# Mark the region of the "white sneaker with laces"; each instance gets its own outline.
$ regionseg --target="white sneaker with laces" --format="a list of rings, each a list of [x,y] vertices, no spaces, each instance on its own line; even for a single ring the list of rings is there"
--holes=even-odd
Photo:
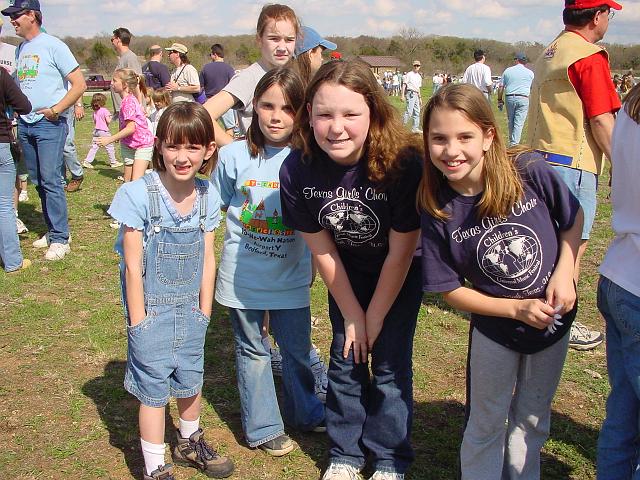
[[[586,325],[576,321],[574,321],[571,327],[570,332],[569,347],[581,351],[591,350],[591,349],[595,348],[603,342],[604,336],[601,332],[589,329]]]
[[[54,242],[49,247],[45,255],[45,259],[51,261],[55,261],[63,259],[66,255],[66,254],[70,253],[70,248],[68,244],[65,244]]]
[[[93,164],[87,161],[84,161],[82,164],[83,167],[87,169],[94,169],[94,168]]]
[[[20,203],[25,202],[26,202],[30,199],[29,198],[27,190],[21,190],[19,194],[18,200]]]
[[[322,480],[359,480],[362,478],[359,473],[359,470],[352,465],[335,463],[331,463],[328,467],[321,479]]]
[[[109,224],[110,228],[115,229],[119,229],[121,225],[122,224],[118,221],[114,220]]]
[[[376,471],[370,478],[369,480],[404,480],[404,474],[403,474],[392,472]]]

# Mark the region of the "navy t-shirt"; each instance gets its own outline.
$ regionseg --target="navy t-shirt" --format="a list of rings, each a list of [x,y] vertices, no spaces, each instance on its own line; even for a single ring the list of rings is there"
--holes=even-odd
[[[167,66],[157,61],[148,61],[142,68],[143,76],[144,74],[147,87],[158,89],[164,87],[170,80],[170,74]]]
[[[420,227],[420,219],[416,207],[416,194],[422,171],[422,158],[417,154],[402,160],[402,169],[395,181],[384,188],[377,186],[367,178],[366,165],[363,160],[352,166],[341,166],[325,155],[310,162],[303,162],[300,150],[294,150],[285,160],[280,170],[280,190],[284,224],[302,232],[317,233],[324,228],[330,232],[336,244],[344,265],[362,272],[379,272],[388,253],[389,229],[404,233],[416,230]]]
[[[209,98],[221,91],[229,82],[231,78],[235,75],[234,69],[228,64],[224,62],[211,62],[205,65],[204,65],[200,74],[200,83],[203,87],[207,98]]]
[[[471,283],[474,289],[495,297],[521,299],[544,298],[547,283],[554,270],[559,252],[559,232],[569,229],[573,224],[579,208],[578,201],[549,165],[536,153],[521,154],[516,161],[524,186],[524,197],[514,205],[506,218],[490,217],[478,219],[476,206],[482,194],[475,196],[462,196],[446,185],[439,198],[440,204],[451,217],[446,221],[437,220],[423,211],[421,220],[422,234],[423,291],[447,292],[465,285],[465,279]],[[542,350],[562,338],[569,329],[575,315],[575,310],[564,315],[554,333],[547,329],[540,330],[513,319],[472,314],[472,325],[489,338],[510,349],[527,354]]]

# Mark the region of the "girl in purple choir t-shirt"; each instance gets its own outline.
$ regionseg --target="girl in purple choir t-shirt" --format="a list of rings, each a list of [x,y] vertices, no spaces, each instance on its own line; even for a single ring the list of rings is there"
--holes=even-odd
[[[330,463],[322,478],[357,478],[368,457],[375,472],[371,479],[401,479],[414,456],[410,440],[412,414],[412,343],[421,298],[419,261],[414,257],[419,235],[419,217],[415,202],[421,171],[421,146],[418,139],[403,128],[396,113],[368,67],[357,61],[325,63],[318,71],[306,90],[305,107],[299,111],[296,142],[301,148],[288,156],[280,170],[280,189],[284,223],[302,233],[329,291],[329,312],[333,336],[331,348],[326,413],[327,431],[331,441]],[[371,377],[367,363],[370,354]]]
[[[462,480],[531,479],[540,478],[540,451],[549,434],[551,403],[559,382],[568,346],[569,330],[577,309],[573,273],[583,220],[578,201],[539,154],[521,149],[507,152],[489,104],[477,88],[463,84],[443,87],[428,103],[424,116],[424,142],[428,154],[418,198],[422,213],[423,290],[442,293],[447,303],[472,315],[467,378],[467,416],[460,455]]]

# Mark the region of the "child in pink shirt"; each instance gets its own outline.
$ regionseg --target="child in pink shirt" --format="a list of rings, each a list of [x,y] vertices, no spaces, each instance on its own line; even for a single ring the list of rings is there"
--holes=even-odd
[[[93,112],[93,117],[95,128],[93,134],[93,141],[91,146],[83,163],[84,168],[93,169],[93,162],[100,147],[96,142],[97,137],[110,137],[109,124],[112,118],[111,113],[105,108],[106,100],[106,96],[101,93],[97,93],[92,96],[91,105]],[[115,151],[113,144],[109,144],[105,146],[112,167],[119,167],[123,165],[116,160]]]
[[[121,144],[121,153],[124,164],[124,181],[128,182],[143,177],[152,156],[154,137],[150,129],[140,100],[146,93],[146,88],[144,84],[144,77],[129,69],[117,69],[114,74],[112,80],[113,91],[123,97],[119,112],[119,132],[110,136],[97,138],[96,143],[101,146],[106,146],[119,140]]]

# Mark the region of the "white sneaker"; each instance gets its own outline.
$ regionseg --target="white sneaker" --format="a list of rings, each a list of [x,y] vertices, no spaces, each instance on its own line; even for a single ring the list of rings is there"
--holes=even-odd
[[[45,260],[55,261],[63,259],[67,253],[70,253],[70,248],[68,244],[57,243],[53,242],[49,247],[45,255]]]
[[[29,198],[27,190],[21,190],[18,197],[18,201],[22,203],[22,202],[26,202],[30,199]]]
[[[16,223],[17,233],[19,234],[26,233],[29,231],[28,229],[21,219],[17,218],[16,219]]]
[[[40,238],[32,243],[33,248],[45,248],[49,247],[50,244],[49,239],[49,234],[47,233]],[[72,237],[69,233],[68,244],[72,243]]]
[[[361,480],[358,469],[350,465],[346,464],[331,463],[328,467],[321,479],[322,480]]]
[[[117,168],[122,166],[125,165],[121,162],[116,161],[115,163],[111,163],[110,166],[113,168]]]
[[[121,222],[115,220],[109,224],[110,228],[117,229],[119,229],[121,225]]]
[[[47,248],[49,245],[49,236],[47,232],[45,235],[44,235],[40,238],[32,243],[32,246],[36,248]]]
[[[390,472],[376,471],[370,478],[369,480],[404,480],[404,474],[397,473],[393,472]]]
[[[94,169],[94,168],[93,164],[87,161],[84,161],[82,164],[83,167],[87,169]]]

